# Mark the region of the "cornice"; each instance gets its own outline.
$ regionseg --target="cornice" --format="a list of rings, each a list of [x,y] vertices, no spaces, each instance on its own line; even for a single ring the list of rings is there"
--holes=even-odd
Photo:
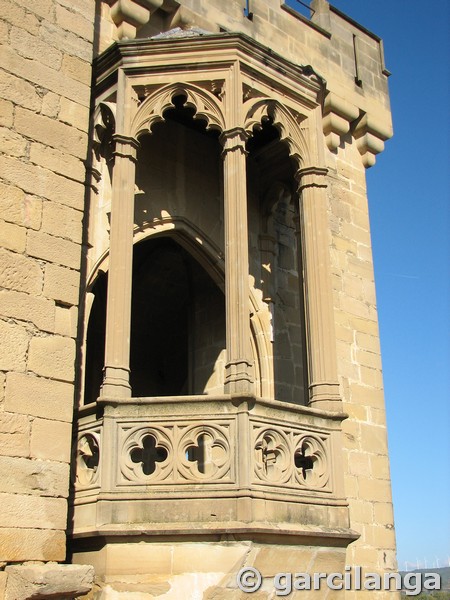
[[[255,61],[266,69],[280,73],[289,78],[293,79],[320,97],[325,88],[325,80],[315,71],[311,65],[301,65],[293,63],[257,41],[242,33],[225,33],[216,34],[206,34],[193,37],[176,37],[123,40],[113,44],[94,60],[94,68],[97,75],[97,86],[112,75],[121,67],[129,72],[137,72],[144,69],[150,71],[159,67],[145,64],[145,58],[151,59],[160,54],[166,53],[170,47],[171,62],[174,62],[176,55],[180,56],[180,66],[186,67],[186,56],[193,55],[192,64],[198,65],[203,63],[211,64],[210,54],[214,53],[216,62],[232,63],[233,59],[229,54],[230,49],[236,52],[238,59],[255,69]],[[209,55],[207,59],[198,61],[198,54]]]

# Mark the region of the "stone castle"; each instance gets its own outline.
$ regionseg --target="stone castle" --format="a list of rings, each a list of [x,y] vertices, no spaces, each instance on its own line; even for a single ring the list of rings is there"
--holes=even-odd
[[[90,599],[235,600],[248,596],[237,587],[236,574],[244,565],[262,573],[261,587],[249,598],[275,598],[274,577],[279,572],[344,572],[345,565],[381,573],[397,570],[377,317],[365,176],[392,133],[386,70],[381,39],[323,0],[311,0],[310,16],[303,15],[301,2],[277,0],[2,0],[1,24],[0,269],[0,599],[85,597]],[[323,586],[319,592],[293,592],[291,597],[386,599],[388,592],[332,591]]]

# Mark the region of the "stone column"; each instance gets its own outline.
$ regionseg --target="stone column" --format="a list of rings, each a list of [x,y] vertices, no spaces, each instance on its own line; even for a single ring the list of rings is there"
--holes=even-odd
[[[309,404],[315,407],[330,410],[341,410],[341,406],[337,373],[336,342],[335,336],[329,248],[329,238],[327,212],[326,178],[327,170],[323,168],[310,167],[301,169],[295,174],[299,184],[299,207],[304,277],[309,376]]]
[[[112,189],[110,242],[110,251],[107,302],[105,354],[104,378],[101,393],[102,397],[131,397],[129,377],[132,271],[134,213],[135,164],[138,142],[133,138],[117,134],[113,136],[115,144]]]
[[[250,335],[249,294],[248,276],[249,271],[247,209],[246,168],[246,153],[245,144],[248,136],[242,128],[237,127],[222,133],[221,140],[223,147],[224,171],[224,211],[225,233],[225,280],[227,360],[225,378],[225,393],[253,393],[253,383]]]

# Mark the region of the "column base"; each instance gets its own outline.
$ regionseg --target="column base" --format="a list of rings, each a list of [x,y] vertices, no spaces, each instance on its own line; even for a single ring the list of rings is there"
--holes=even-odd
[[[310,395],[309,404],[311,407],[334,412],[342,412],[342,402],[339,390],[339,384],[335,382],[330,383],[324,382],[326,383],[310,384],[309,389]]]
[[[129,398],[133,395],[129,381],[129,369],[117,367],[106,366],[104,369],[104,378],[100,393],[100,397],[119,398]]]
[[[254,393],[254,382],[252,374],[253,364],[245,359],[238,359],[238,360],[227,362],[225,369],[225,378],[224,389],[226,394],[245,393]]]

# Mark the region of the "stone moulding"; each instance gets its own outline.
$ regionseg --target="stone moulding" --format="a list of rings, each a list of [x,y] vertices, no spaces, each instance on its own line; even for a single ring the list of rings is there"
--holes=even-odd
[[[98,467],[93,478],[86,477],[86,467],[79,463],[82,473],[76,477],[74,508],[76,528],[73,534],[76,539],[114,532],[120,536],[140,530],[143,535],[149,530],[165,532],[169,530],[198,534],[223,530],[239,532],[252,536],[254,532],[301,536],[306,534],[315,536],[335,534],[341,541],[354,539],[348,527],[347,503],[344,497],[340,460],[340,423],[347,415],[243,395],[132,398],[122,403],[116,399],[101,398],[101,417],[96,406],[88,405],[79,411],[80,438],[96,437],[100,451]]]

